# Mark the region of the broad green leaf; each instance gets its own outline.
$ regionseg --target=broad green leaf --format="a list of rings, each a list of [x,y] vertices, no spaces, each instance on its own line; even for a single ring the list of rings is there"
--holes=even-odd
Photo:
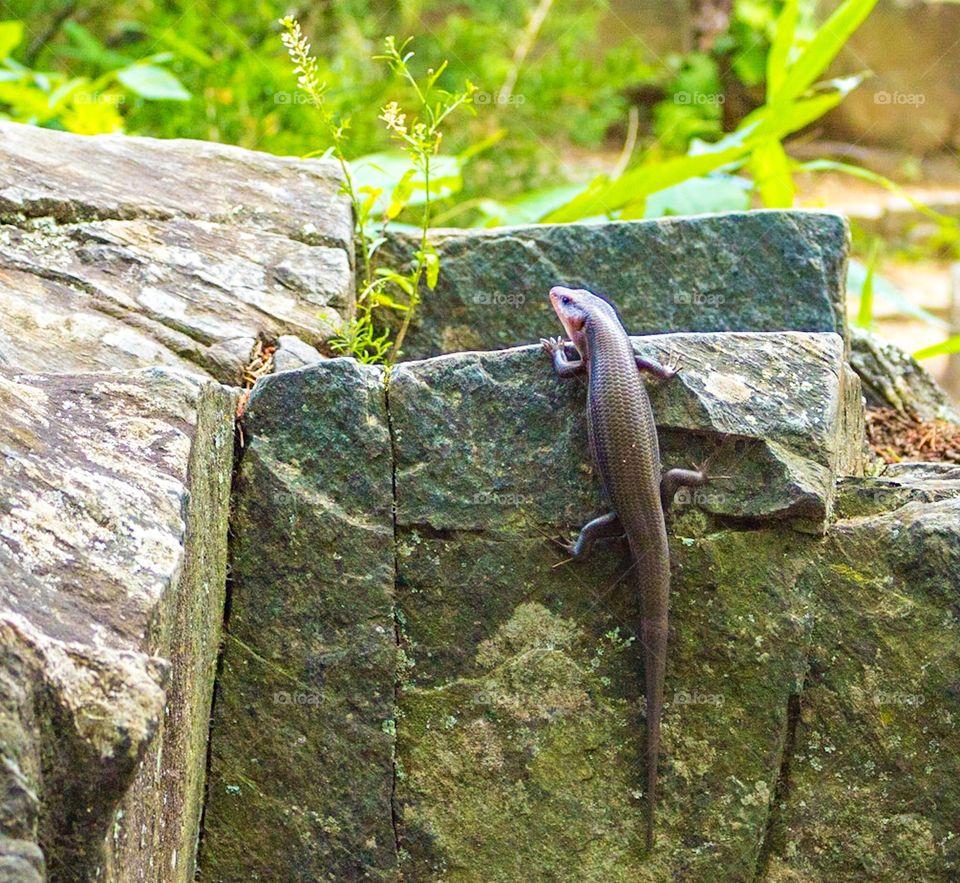
[[[838,105],[854,86],[844,80],[841,88],[808,98],[789,102],[763,106],[746,117],[737,131],[741,128],[751,127],[744,142],[758,142],[768,137],[772,137],[781,140],[786,136],[803,128],[821,117]]]
[[[920,360],[937,356],[954,354],[960,352],[960,335],[955,335],[939,343],[920,349],[913,353],[913,359]]]
[[[747,148],[744,144],[721,152],[679,157],[638,167],[612,182],[600,179],[579,196],[545,216],[542,220],[546,222],[567,222],[616,211],[643,198],[687,179],[704,175],[745,156]]]
[[[0,58],[6,58],[22,42],[24,31],[24,22],[16,20],[7,20],[0,22]]]
[[[350,162],[355,187],[370,187],[381,190],[384,195],[378,200],[375,213],[382,214],[390,204],[385,194],[391,194],[411,168],[410,157],[399,151],[389,151],[364,156]],[[440,155],[431,158],[431,200],[435,201],[454,195],[462,189],[462,164],[458,156]],[[411,206],[423,205],[425,199],[425,187],[423,174],[416,170],[410,179],[414,189],[405,203]]]
[[[719,172],[706,176],[688,179],[628,205],[624,208],[619,217],[624,220],[670,216],[693,216],[706,213],[730,211],[744,211],[750,208],[750,195],[753,185],[749,179]]]
[[[775,100],[786,76],[790,51],[794,43],[798,13],[799,0],[787,0],[779,17],[776,22],[776,32],[767,57],[766,78],[767,102]]]
[[[752,151],[748,165],[764,206],[768,208],[792,208],[795,192],[790,161],[779,140],[775,138],[769,138],[758,144]]]
[[[116,75],[119,82],[136,94],[148,100],[171,100],[182,101],[189,100],[190,94],[175,76],[164,68],[145,64],[136,64],[118,71]]]
[[[569,201],[584,190],[581,185],[562,185],[530,191],[510,201],[501,201],[493,199],[478,199],[473,207],[479,211],[480,216],[475,225],[482,227],[507,226],[537,222],[551,211]],[[436,223],[441,224],[440,217]]]
[[[814,37],[790,66],[777,91],[777,102],[788,101],[798,97],[808,90],[827,68],[876,4],[878,0],[845,0],[818,29]]]

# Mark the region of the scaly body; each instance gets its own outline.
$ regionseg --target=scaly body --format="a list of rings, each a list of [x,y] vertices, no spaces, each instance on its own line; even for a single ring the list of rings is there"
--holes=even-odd
[[[587,416],[590,448],[612,511],[586,524],[570,551],[577,558],[585,556],[596,538],[625,533],[632,555],[641,608],[641,641],[644,661],[647,732],[646,760],[647,804],[646,843],[652,848],[667,647],[670,574],[669,551],[664,512],[680,485],[700,485],[706,480],[701,472],[673,469],[662,475],[658,439],[648,394],[639,372],[642,368],[666,380],[677,373],[678,366],[665,367],[637,356],[615,309],[608,301],[587,291],[554,287],[550,293],[551,302],[579,354],[579,361],[568,358],[564,342],[558,339],[541,341],[553,360],[558,375],[565,377],[587,372]]]

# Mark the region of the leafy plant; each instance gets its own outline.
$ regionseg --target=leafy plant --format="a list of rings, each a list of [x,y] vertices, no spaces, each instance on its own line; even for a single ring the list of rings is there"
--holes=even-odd
[[[64,27],[72,42],[63,53],[86,62],[101,72],[96,76],[71,76],[62,72],[43,72],[32,69],[10,56],[23,42],[24,24],[20,20],[0,21],[0,114],[7,119],[71,131],[80,134],[93,134],[122,131],[124,126],[124,111],[133,99],[148,101],[187,101],[190,95],[175,76],[162,66],[172,58],[171,53],[163,53],[136,60],[106,49],[86,30],[74,22],[68,22]]]
[[[386,37],[383,53],[374,57],[386,63],[395,76],[410,87],[416,98],[415,112],[408,114],[395,99],[382,106],[380,117],[392,139],[399,147],[409,163],[393,184],[381,216],[380,235],[374,238],[369,228],[386,189],[369,184],[359,185],[346,158],[346,136],[350,120],[337,118],[327,106],[327,86],[318,79],[318,64],[298,22],[289,17],[282,20],[285,31],[283,38],[298,77],[298,84],[319,111],[344,177],[344,189],[351,201],[355,219],[362,270],[358,285],[356,313],[330,343],[335,351],[347,353],[365,362],[392,360],[400,351],[413,315],[422,298],[422,284],[434,289],[438,279],[440,258],[428,238],[435,190],[444,186],[444,158],[439,155],[444,123],[451,113],[470,102],[475,89],[468,80],[462,92],[448,92],[437,85],[445,69],[445,62],[418,81],[410,69],[409,39],[399,45],[393,36]],[[415,200],[421,207],[419,246],[413,255],[412,267],[405,273],[392,267],[373,267],[372,258],[389,223]],[[379,333],[374,314],[381,308],[402,313],[400,328],[391,342],[389,329]]]
[[[613,180],[603,177],[595,180],[580,195],[543,216],[543,221],[566,222],[601,215],[631,218],[644,216],[646,198],[664,188],[723,169],[745,168],[750,174],[765,206],[786,206],[792,202],[794,190],[792,165],[782,146],[783,139],[826,114],[863,80],[861,75],[816,85],[817,78],[823,73],[878,0],[845,0],[807,42],[797,31],[799,0],[787,0],[777,22],[766,64],[767,101],[743,120],[736,130],[710,145],[696,139],[685,156],[646,162]]]

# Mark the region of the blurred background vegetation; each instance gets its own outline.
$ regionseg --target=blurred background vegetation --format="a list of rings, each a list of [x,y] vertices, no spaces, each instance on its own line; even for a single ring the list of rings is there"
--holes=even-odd
[[[954,2],[762,0],[330,0],[292,5],[275,0],[16,0],[5,2],[0,40],[0,114],[15,120],[86,134],[108,132],[215,140],[280,154],[307,155],[329,148],[329,131],[298,90],[281,39],[280,17],[294,15],[313,44],[330,111],[351,121],[345,149],[363,182],[389,190],[404,172],[379,113],[390,100],[405,106],[414,96],[374,58],[387,34],[413,38],[411,68],[418,77],[447,60],[438,85],[453,91],[469,81],[475,86],[472,113],[459,115],[444,129],[442,173],[430,221],[435,225],[472,225],[676,214],[768,205],[827,206],[848,212],[852,219],[859,262],[851,275],[851,316],[863,324],[890,328],[908,349],[927,348],[956,329],[949,292],[949,264],[960,256],[956,219],[960,202],[960,4]],[[397,221],[418,224],[418,201],[413,199]],[[924,281],[912,286],[911,270]],[[892,181],[905,188],[890,195]]]

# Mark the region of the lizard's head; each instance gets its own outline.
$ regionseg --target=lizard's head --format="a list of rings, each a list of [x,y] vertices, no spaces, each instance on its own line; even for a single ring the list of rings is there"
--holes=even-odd
[[[548,292],[551,303],[561,323],[572,340],[576,343],[577,337],[583,334],[584,327],[589,317],[589,305],[588,300],[594,296],[584,289],[571,289],[561,286],[555,286]]]
[[[611,302],[604,297],[584,289],[572,289],[561,286],[555,286],[548,292],[551,303],[561,323],[572,341],[581,353],[585,351],[582,345],[584,341],[586,325],[591,318],[611,314],[620,323],[619,315]]]

